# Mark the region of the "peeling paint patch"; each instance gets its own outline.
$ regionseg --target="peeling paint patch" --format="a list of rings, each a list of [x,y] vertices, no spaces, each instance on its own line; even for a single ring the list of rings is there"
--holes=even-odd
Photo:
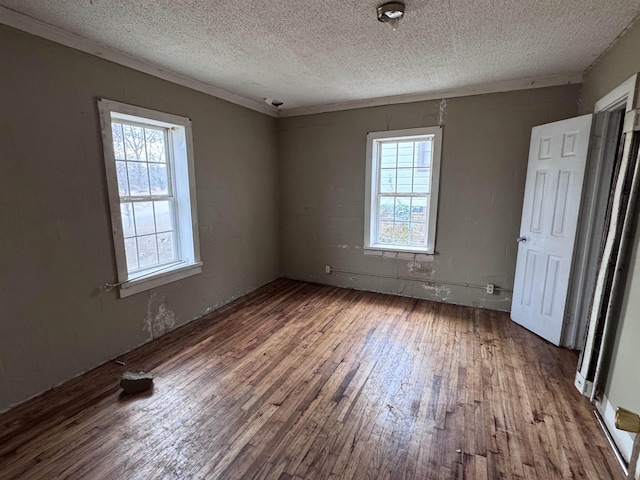
[[[144,330],[149,332],[152,340],[171,330],[175,325],[175,313],[166,305],[167,296],[166,294],[160,295],[156,293],[151,293],[149,296],[147,310],[147,316],[144,322]]]
[[[499,297],[497,298],[493,298],[489,299],[492,301],[505,302],[511,302],[512,300],[512,298],[510,297],[505,297],[501,298]]]
[[[438,125],[442,127],[444,124],[444,119],[446,112],[447,100],[445,99],[441,99],[438,105],[438,109],[437,120]]]
[[[425,283],[427,284],[422,284],[422,288],[428,291],[434,292],[437,298],[445,302],[450,298],[451,294],[451,289],[445,285],[435,284]]]
[[[419,273],[427,275],[433,279],[435,272],[432,267],[416,260],[411,260],[413,261],[408,262],[407,266],[410,272],[415,273]]]
[[[346,244],[342,244],[344,245],[337,245],[338,248],[344,249],[348,249],[350,247]]]
[[[235,296],[231,296],[231,297],[224,301],[219,302],[213,305],[214,306],[207,307],[204,313],[193,318],[195,319],[200,318],[205,315],[208,314],[233,301],[238,297]]]

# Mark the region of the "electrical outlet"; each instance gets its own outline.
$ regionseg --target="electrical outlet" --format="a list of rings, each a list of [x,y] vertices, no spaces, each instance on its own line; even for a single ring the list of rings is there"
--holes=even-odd
[[[495,285],[493,284],[488,283],[486,286],[486,293],[489,294],[493,294],[494,292]]]
[[[325,265],[325,273],[329,274],[333,271],[332,270],[331,266],[327,265]]]

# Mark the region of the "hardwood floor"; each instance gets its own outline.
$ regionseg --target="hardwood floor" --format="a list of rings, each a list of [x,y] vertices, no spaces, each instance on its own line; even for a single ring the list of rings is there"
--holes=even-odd
[[[507,314],[279,279],[228,306],[121,357],[126,367],[110,362],[0,416],[0,478],[141,479],[145,478],[268,479],[487,479],[622,478],[622,473],[598,426],[589,403],[571,385],[577,360],[575,354],[551,345],[511,322]],[[125,370],[146,370],[156,374],[154,392],[122,396],[117,380]]]

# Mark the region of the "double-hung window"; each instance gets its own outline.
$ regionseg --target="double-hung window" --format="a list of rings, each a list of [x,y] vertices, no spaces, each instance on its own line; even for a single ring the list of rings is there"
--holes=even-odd
[[[191,121],[186,118],[99,98],[98,103],[102,127],[106,169],[120,293],[123,297],[198,273],[201,269],[198,240],[191,128]]]
[[[442,127],[427,127],[402,130],[368,133],[367,140],[366,197],[365,206],[365,249],[397,252],[434,253],[435,248],[436,223]]]

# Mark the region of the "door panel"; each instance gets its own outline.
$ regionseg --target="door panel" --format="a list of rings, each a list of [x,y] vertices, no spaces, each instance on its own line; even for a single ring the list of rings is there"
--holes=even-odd
[[[565,215],[567,208],[567,203],[569,199],[569,190],[572,173],[571,171],[560,170],[558,178],[558,183],[554,211],[552,235],[560,237],[565,237]]]
[[[578,219],[584,173],[588,149],[592,115],[579,117],[532,128],[531,140],[518,251],[511,318],[518,323],[553,343],[559,345],[562,333],[566,300]]]
[[[546,187],[546,182],[548,171],[544,170],[536,170],[536,176],[533,205],[531,215],[531,224],[530,228],[531,232],[542,233],[542,222],[544,198]]]

